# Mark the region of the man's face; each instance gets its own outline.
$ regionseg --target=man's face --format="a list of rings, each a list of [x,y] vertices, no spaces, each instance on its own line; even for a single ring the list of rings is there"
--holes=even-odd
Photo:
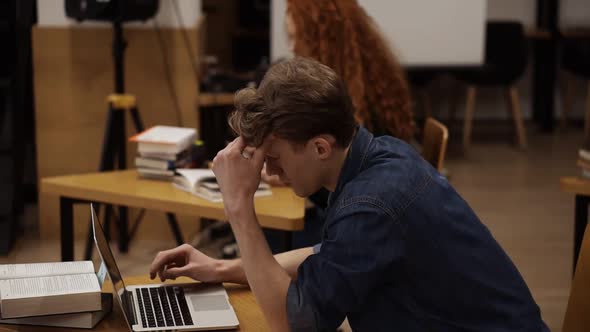
[[[266,171],[268,175],[277,175],[284,184],[290,185],[296,194],[301,197],[306,197],[318,191],[322,186],[322,173],[321,161],[318,157],[314,145],[310,142],[302,146],[294,144],[286,140],[280,138],[274,137],[266,154]]]

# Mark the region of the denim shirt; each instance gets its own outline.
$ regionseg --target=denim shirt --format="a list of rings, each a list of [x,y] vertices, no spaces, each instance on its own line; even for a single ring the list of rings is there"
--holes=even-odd
[[[389,136],[376,138],[364,128],[359,128],[352,143],[340,174],[336,190],[330,195],[325,226],[321,246],[300,265],[297,277],[289,286],[287,297],[287,312],[291,331],[334,331],[347,316],[353,331],[436,331],[527,332],[549,331],[541,318],[540,311],[523,279],[507,255],[468,205],[439,173],[418,155],[411,146],[402,141]]]

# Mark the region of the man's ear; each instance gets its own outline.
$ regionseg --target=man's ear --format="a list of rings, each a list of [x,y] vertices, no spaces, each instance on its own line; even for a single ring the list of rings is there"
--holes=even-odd
[[[331,135],[323,135],[313,138],[313,146],[315,150],[316,154],[321,160],[325,160],[331,157],[335,140]]]

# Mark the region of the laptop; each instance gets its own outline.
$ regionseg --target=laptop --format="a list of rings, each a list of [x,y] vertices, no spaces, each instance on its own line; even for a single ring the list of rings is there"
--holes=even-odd
[[[117,298],[130,331],[151,331],[174,330],[191,331],[233,329],[238,327],[239,323],[234,310],[229,302],[227,293],[221,284],[190,283],[184,284],[157,284],[135,285],[126,286],[113,256],[101,225],[91,203],[91,218],[95,243],[104,267],[113,284],[115,298]]]

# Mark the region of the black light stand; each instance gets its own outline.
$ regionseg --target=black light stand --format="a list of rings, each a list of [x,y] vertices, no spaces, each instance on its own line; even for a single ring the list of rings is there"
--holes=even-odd
[[[127,44],[123,35],[122,20],[118,18],[113,21],[113,51],[115,82],[115,93],[108,96],[109,107],[103,141],[99,171],[121,170],[126,169],[126,146],[127,136],[125,132],[125,111],[129,111],[137,133],[144,130],[137,106],[135,96],[125,93],[124,66],[124,55]],[[124,206],[118,206],[119,251],[127,253],[129,244],[133,234],[129,234],[128,215],[128,209]],[[167,213],[167,218],[176,241],[180,246],[184,241],[174,213]],[[105,207],[105,215],[102,221],[107,238],[110,237],[110,220],[113,214],[113,206],[108,203]],[[89,223],[88,235],[85,252],[85,259],[91,259],[93,247],[93,236],[91,223]],[[95,207],[98,215],[100,212],[100,205],[96,203]],[[143,210],[135,224],[140,222]]]

